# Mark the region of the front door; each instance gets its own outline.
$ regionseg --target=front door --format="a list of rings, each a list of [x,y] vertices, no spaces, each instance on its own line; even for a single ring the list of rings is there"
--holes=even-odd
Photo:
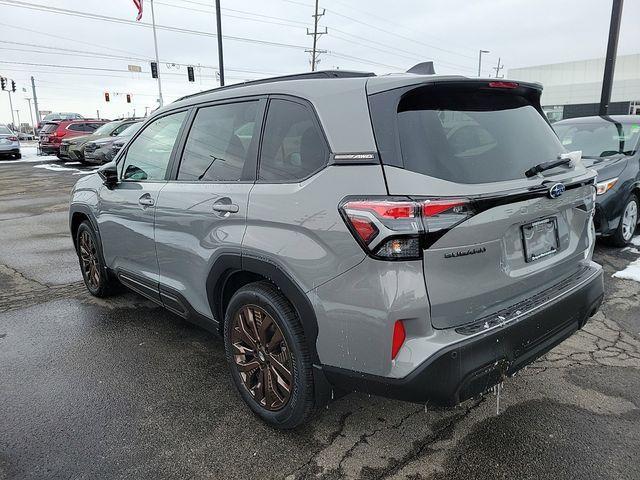
[[[120,181],[112,188],[103,187],[100,191],[100,208],[98,214],[98,222],[104,256],[107,266],[121,276],[126,276],[123,281],[142,293],[157,297],[158,269],[154,241],[154,217],[159,192],[165,186],[168,166],[183,122],[187,112],[183,111],[163,116],[149,123],[131,143],[118,163]]]
[[[159,194],[156,210],[155,236],[159,268],[159,281],[163,301],[167,307],[182,315],[189,306],[205,317],[214,318],[206,289],[208,276],[217,258],[224,253],[240,254],[246,223],[248,197],[255,180],[257,149],[264,99],[250,99],[231,103],[220,103],[199,108],[193,118],[180,161],[171,179]]]

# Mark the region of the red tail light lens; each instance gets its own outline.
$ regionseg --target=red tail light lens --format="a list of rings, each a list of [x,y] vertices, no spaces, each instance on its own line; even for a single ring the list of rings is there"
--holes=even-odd
[[[423,248],[427,248],[453,227],[473,215],[469,200],[464,198],[428,199],[408,199],[404,197],[383,197],[375,198],[347,200],[340,205],[339,209],[347,225],[356,239],[368,254],[376,258],[390,260],[405,260],[421,258]]]
[[[16,136],[11,136],[7,138],[9,139],[7,140],[12,141],[18,141],[18,137]]]
[[[404,326],[401,320],[395,321],[392,340],[391,358],[395,359],[406,338],[406,334]]]

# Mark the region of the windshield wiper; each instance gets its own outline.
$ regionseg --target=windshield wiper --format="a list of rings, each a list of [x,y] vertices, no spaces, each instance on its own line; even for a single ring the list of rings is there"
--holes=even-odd
[[[541,163],[532,167],[524,172],[526,177],[532,177],[544,171],[548,170],[564,165],[568,165],[572,162],[570,158],[562,158],[562,159],[551,161]]]

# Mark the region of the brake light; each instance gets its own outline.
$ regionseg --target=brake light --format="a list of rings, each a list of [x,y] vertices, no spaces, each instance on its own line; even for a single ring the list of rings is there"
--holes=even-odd
[[[464,198],[444,198],[408,199],[404,197],[381,197],[377,198],[345,200],[339,208],[345,222],[356,239],[367,253],[375,258],[390,260],[396,259],[400,260],[421,259],[423,248],[428,248],[450,229],[474,214],[469,200]]]
[[[402,320],[395,321],[392,339],[392,346],[391,355],[392,359],[395,359],[406,338],[406,334],[404,326]]]
[[[492,88],[500,88],[513,89],[518,88],[519,84],[515,82],[501,81],[493,81],[488,83],[488,86]]]
[[[7,138],[9,139],[7,140],[12,141],[18,141],[18,137],[16,136],[11,136]]]

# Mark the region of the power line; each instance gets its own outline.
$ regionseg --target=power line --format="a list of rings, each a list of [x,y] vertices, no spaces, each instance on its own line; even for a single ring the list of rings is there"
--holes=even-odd
[[[0,0],[0,4],[22,8],[84,18],[128,25],[138,25],[151,28],[151,24],[144,22],[138,22],[121,18],[95,14],[75,10],[65,9],[15,0]],[[305,46],[279,42],[275,42],[249,38],[245,37],[229,36],[224,35],[223,38],[235,41],[268,46],[304,50]],[[215,38],[217,35],[213,33],[155,24],[157,29],[187,34],[197,35]],[[365,64],[389,67],[389,65],[359,57],[333,52],[333,56],[340,58],[353,60]],[[392,69],[401,68],[391,66]]]
[[[341,13],[327,7],[326,11],[330,12],[337,16],[348,20],[380,31],[393,36],[425,46],[451,54],[473,59],[475,60],[475,57],[457,52],[420,41],[371,24],[350,16]],[[285,2],[308,7],[312,7],[313,5],[293,0],[282,0]]]

